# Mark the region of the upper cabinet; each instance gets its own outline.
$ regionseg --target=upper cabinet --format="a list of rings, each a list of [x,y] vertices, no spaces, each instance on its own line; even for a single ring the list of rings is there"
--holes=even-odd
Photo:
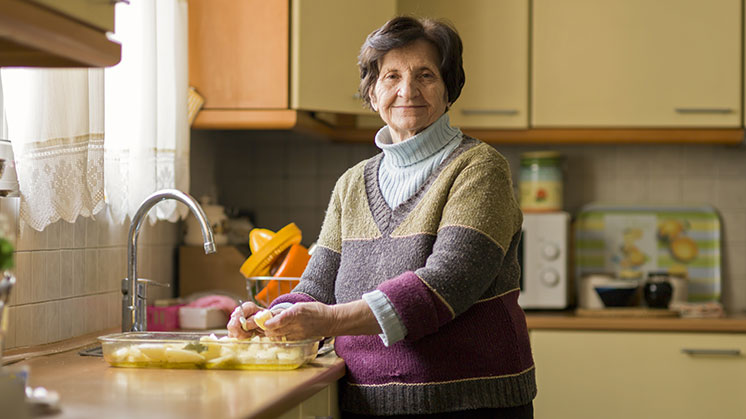
[[[707,127],[736,128],[741,126],[742,104],[742,0],[657,0],[533,0],[531,126],[540,128],[559,127]]]
[[[363,108],[358,92],[358,88],[360,80],[357,59],[360,49],[368,34],[395,15],[396,7],[396,0],[292,0],[291,25],[291,105],[293,109],[354,114],[368,114],[372,112]]]
[[[115,1],[89,0],[69,0],[65,1],[43,0],[0,0],[0,67],[107,67],[117,64],[121,58],[121,48],[119,44],[108,39],[106,33],[114,30]]]
[[[446,19],[454,24],[462,39],[464,47],[463,55],[466,83],[459,98],[449,112],[451,123],[455,126],[473,128],[528,128],[529,26],[529,0],[462,0],[457,2],[450,0],[398,0],[398,11],[403,14]]]
[[[295,114],[288,109],[289,39],[289,5],[287,0],[189,0],[189,75],[190,83],[206,100],[193,125],[199,128],[233,128],[292,127],[295,123]]]

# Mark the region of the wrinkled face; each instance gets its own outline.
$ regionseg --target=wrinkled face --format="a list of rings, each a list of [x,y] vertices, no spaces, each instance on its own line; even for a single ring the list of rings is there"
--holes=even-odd
[[[447,109],[447,97],[445,84],[441,77],[438,65],[439,59],[437,49],[426,40],[417,40],[409,45],[389,51],[382,58],[379,76],[374,87],[371,91],[370,96],[372,106],[389,126],[393,141],[395,143],[405,140],[420,132],[436,121]]]

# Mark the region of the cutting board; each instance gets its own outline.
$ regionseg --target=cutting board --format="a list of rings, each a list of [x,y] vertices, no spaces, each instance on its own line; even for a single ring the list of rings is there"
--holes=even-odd
[[[693,302],[719,301],[721,292],[721,224],[719,215],[713,207],[704,205],[696,206],[630,206],[591,204],[582,208],[573,225],[576,281],[588,274],[602,272],[618,273],[623,270],[641,272],[644,279],[648,272],[666,272],[685,275],[688,279],[688,301]]]

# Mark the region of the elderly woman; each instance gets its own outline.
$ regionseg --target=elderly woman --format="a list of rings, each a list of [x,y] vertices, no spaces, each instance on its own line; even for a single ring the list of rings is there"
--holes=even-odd
[[[520,270],[517,255],[523,217],[514,197],[508,163],[496,150],[450,126],[447,110],[458,97],[465,80],[461,40],[453,28],[439,21],[398,16],[370,34],[362,47],[359,62],[361,79],[360,92],[367,105],[378,112],[387,125],[378,131],[374,142],[383,152],[348,169],[336,183],[315,251],[296,289],[274,301],[272,306],[279,314],[264,323],[266,335],[300,339],[318,336],[336,336],[335,350],[347,365],[347,374],[340,387],[340,406],[345,416],[426,415],[441,417],[533,417],[532,401],[536,393],[534,368],[524,314],[518,304]],[[233,336],[246,337],[239,325],[237,309],[227,326]],[[260,310],[254,303],[244,303],[246,316]]]

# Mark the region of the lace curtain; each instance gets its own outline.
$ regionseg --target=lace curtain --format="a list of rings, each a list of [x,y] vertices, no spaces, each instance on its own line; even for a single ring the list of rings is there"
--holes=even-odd
[[[172,188],[189,191],[189,128],[187,118],[187,0],[131,0],[130,4],[117,3],[115,37],[122,45],[122,61],[116,66],[106,69],[2,69],[1,79],[6,121],[5,131],[13,146],[21,194],[21,219],[38,231],[60,219],[73,223],[79,215],[90,217],[107,207],[116,222],[123,222],[134,214],[141,202],[157,189]],[[164,219],[174,221],[187,213],[187,207],[165,200],[149,212],[149,220]]]
[[[123,222],[127,215],[133,216],[141,202],[154,191],[166,188],[175,188],[187,192],[189,187],[189,133],[187,96],[188,92],[187,31],[187,0],[132,0],[129,5],[118,3],[116,11],[116,36],[122,45],[122,59],[119,65],[105,70],[106,99],[104,161],[107,202],[114,220]],[[148,213],[151,223],[160,218],[175,221],[189,210],[170,199],[160,203]]]
[[[12,143],[21,196],[20,213],[22,219],[31,227],[40,231],[48,225],[62,219],[73,223],[78,215],[91,216],[104,208],[104,175],[103,171],[104,119],[103,69],[2,69],[3,95],[8,138]]]

